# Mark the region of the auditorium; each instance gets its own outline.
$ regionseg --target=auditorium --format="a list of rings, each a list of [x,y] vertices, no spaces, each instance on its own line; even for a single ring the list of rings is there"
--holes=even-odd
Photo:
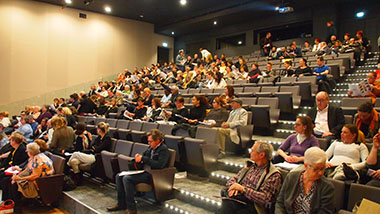
[[[380,213],[380,98],[380,28],[380,0],[332,0],[309,1],[299,0],[28,0],[0,0],[0,91],[0,213],[49,214],[265,214]]]

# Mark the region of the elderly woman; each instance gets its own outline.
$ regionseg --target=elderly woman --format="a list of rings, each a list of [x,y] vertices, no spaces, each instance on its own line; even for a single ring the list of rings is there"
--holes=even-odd
[[[327,178],[323,176],[326,165],[326,153],[318,147],[313,147],[306,150],[304,162],[305,170],[299,171],[291,171],[286,177],[276,202],[275,209],[275,214],[306,213],[334,213],[334,188],[332,183]]]
[[[17,132],[13,132],[10,137],[10,144],[12,148],[11,148],[10,152],[7,152],[1,156],[6,158],[2,163],[0,166],[0,171],[2,172],[8,168],[13,165],[18,165],[24,162],[28,159],[27,155],[25,152],[25,141],[26,141],[24,137],[21,133]]]
[[[95,140],[94,144],[90,145],[89,149],[86,149],[82,152],[74,152],[67,163],[67,165],[71,167],[73,170],[73,178],[76,183],[80,183],[82,175],[80,172],[79,165],[84,164],[92,164],[96,162],[95,154],[101,153],[102,150],[110,151],[111,145],[112,140],[108,133],[109,125],[108,123],[100,122],[97,126],[97,132],[98,136]]]
[[[48,119],[52,118],[52,114],[50,113],[49,108],[50,108],[49,105],[43,105],[41,109],[41,113],[36,120],[36,122],[41,123],[41,120],[44,118],[50,118]]]
[[[335,140],[330,146],[326,152],[329,161],[326,165],[329,169],[326,174],[330,177],[334,179],[342,180],[349,179],[345,177],[342,164],[350,164],[351,168],[355,170],[359,170],[365,168],[366,160],[369,153],[367,147],[363,143],[357,142],[358,129],[355,125],[351,124],[346,124],[342,129],[341,136],[341,140]]]
[[[285,161],[291,163],[300,163],[304,161],[304,153],[308,148],[313,147],[319,147],[319,143],[316,137],[312,135],[313,128],[312,125],[312,119],[308,116],[299,116],[296,120],[294,127],[296,133],[288,136],[284,142],[279,148],[276,155],[273,160],[273,163],[279,163]],[[284,152],[289,150],[289,155]]]
[[[17,202],[20,198],[20,195],[17,190],[21,192],[24,197],[29,198],[38,198],[38,189],[37,184],[35,181],[37,178],[52,175],[54,171],[52,160],[45,155],[45,154],[40,152],[40,146],[36,143],[31,143],[27,145],[26,149],[29,159],[27,166],[21,173],[17,175],[13,175],[11,183],[8,185],[4,185],[3,192],[2,200],[12,199]],[[28,187],[27,191],[24,191],[26,187]]]
[[[51,119],[50,123],[54,130],[51,142],[49,146],[49,149],[54,153],[62,156],[64,153],[64,151],[72,147],[74,142],[75,136],[74,132],[72,128],[67,126],[65,118],[58,116]]]

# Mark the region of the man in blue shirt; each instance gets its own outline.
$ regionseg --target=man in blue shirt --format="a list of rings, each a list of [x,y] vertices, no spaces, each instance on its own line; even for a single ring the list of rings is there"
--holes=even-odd
[[[330,73],[329,69],[330,68],[323,63],[325,63],[323,57],[318,57],[317,59],[317,63],[318,67],[314,69],[314,70],[313,74],[317,76],[318,90],[319,91],[325,91],[328,93],[332,92],[331,91],[330,86],[327,80],[327,75]]]

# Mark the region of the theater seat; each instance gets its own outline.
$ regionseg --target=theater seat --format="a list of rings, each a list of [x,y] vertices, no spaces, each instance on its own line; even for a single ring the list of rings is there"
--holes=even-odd
[[[62,192],[64,179],[64,175],[65,159],[62,157],[49,153],[47,153],[47,156],[51,159],[53,163],[53,167],[55,172],[54,175],[49,176],[45,177],[41,177],[36,179],[36,182],[39,188],[39,195],[42,201],[45,205],[49,206],[54,202],[59,201],[62,197]]]
[[[348,201],[348,205],[347,210],[352,210],[355,205],[355,203],[359,202],[364,198],[373,201],[377,203],[380,203],[380,196],[379,198],[380,192],[380,188],[376,187],[369,186],[360,184],[352,183],[351,182],[349,193]]]

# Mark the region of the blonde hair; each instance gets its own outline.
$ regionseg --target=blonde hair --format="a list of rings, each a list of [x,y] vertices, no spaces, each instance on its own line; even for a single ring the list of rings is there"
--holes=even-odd
[[[66,122],[65,118],[64,118],[60,116],[56,116],[52,118],[50,122],[52,127],[59,128],[66,126]]]
[[[63,106],[62,111],[65,115],[72,115],[72,110],[71,112],[70,108],[66,107],[64,107]]]
[[[11,135],[11,140],[17,143],[18,144],[20,144],[26,141],[23,135],[19,132],[13,132]]]
[[[107,133],[108,133],[109,128],[109,124],[104,122],[100,122],[99,124],[98,122],[97,128],[102,131],[102,132],[106,134]]]

